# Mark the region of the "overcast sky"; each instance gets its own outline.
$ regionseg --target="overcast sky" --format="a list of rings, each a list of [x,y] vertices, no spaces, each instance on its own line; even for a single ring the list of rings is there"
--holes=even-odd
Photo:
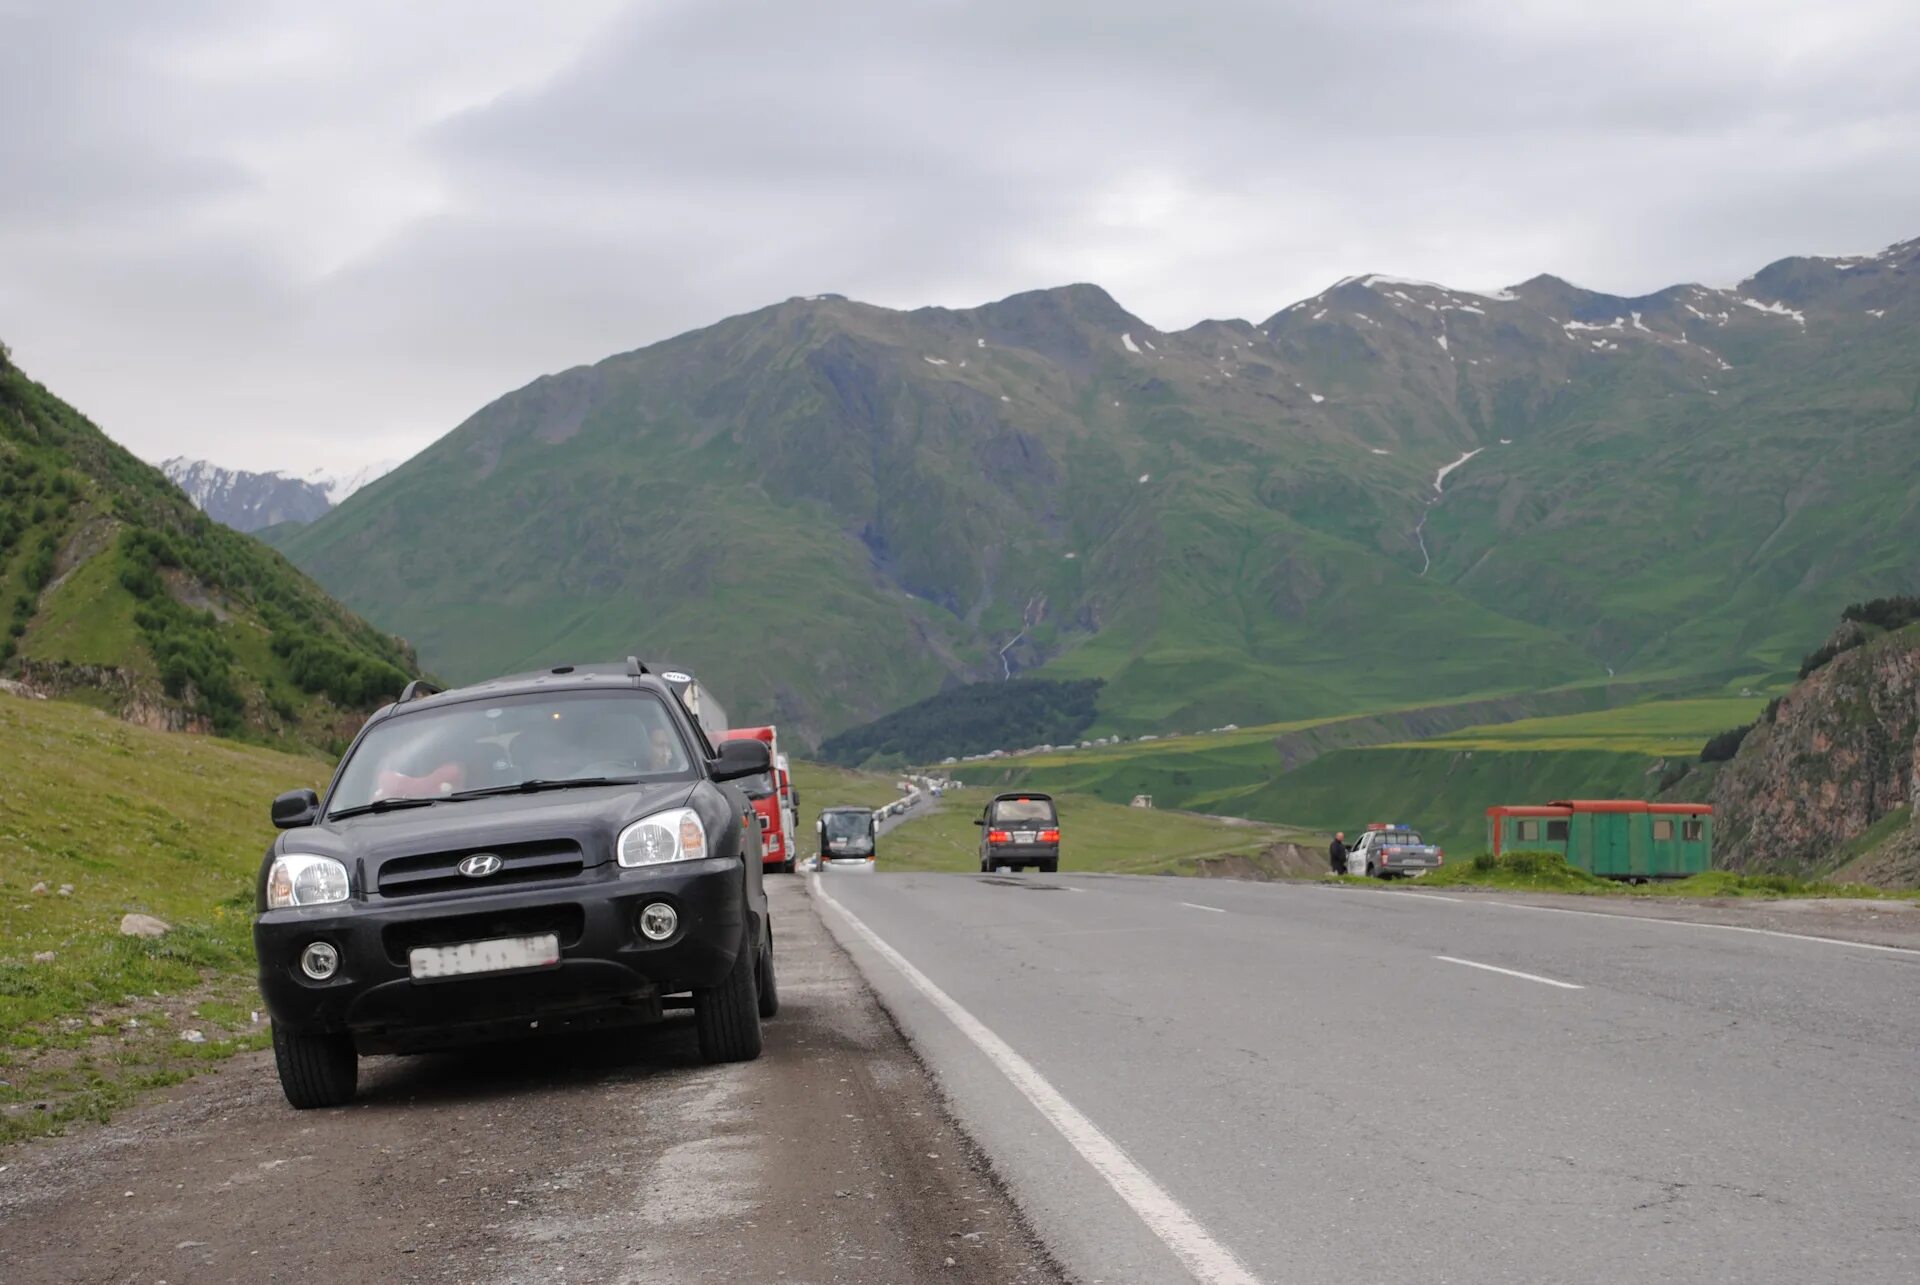
[[[970,305],[1028,288],[1092,279],[1156,327],[1271,313],[1349,273],[1372,270],[1484,288],[1551,271],[1593,288],[1634,294],[1686,279],[1727,285],[1786,253],[1860,253],[1920,234],[1920,4],[1910,0],[1114,0],[1099,4],[941,0],[742,4],[716,0],[120,0],[0,0],[0,335],[23,366],[145,458],[189,454],[244,468],[344,467],[416,451],[492,398],[529,380],[797,294],[834,291],[889,306]]]

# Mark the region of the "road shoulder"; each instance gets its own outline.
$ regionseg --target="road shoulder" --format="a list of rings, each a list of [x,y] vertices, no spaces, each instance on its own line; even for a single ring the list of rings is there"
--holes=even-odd
[[[369,1060],[362,1100],[343,1109],[295,1114],[282,1102],[268,1058],[249,1054],[112,1124],[25,1145],[0,1156],[0,1253],[11,1285],[141,1279],[252,1282],[269,1277],[415,1281],[619,1280],[639,1283],[726,1279],[883,1285],[894,1282],[1056,1282],[1060,1277],[943,1107],[938,1089],[808,905],[798,880],[772,879],[783,1010],[767,1027],[767,1051],[757,1063],[702,1067],[684,1018],[632,1037],[528,1044],[458,1056]]]

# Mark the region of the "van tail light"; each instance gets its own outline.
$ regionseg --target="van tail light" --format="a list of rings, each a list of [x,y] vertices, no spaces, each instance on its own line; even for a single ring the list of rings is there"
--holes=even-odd
[[[1060,840],[1060,831],[1057,829],[1048,829],[1040,832],[1038,837],[1040,842],[1047,843],[1058,843]]]
[[[1011,841],[1011,836],[1009,831],[995,829],[988,832],[988,841],[991,843],[1007,843]]]

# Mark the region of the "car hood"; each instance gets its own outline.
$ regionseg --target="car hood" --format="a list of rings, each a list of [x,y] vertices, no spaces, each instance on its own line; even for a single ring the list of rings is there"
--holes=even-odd
[[[437,853],[495,848],[518,844],[575,843],[588,867],[612,860],[614,845],[621,828],[647,815],[686,804],[696,787],[695,782],[676,782],[582,788],[438,803],[434,806],[363,815],[288,831],[281,838],[279,850],[307,852],[367,863],[371,873],[387,860]]]

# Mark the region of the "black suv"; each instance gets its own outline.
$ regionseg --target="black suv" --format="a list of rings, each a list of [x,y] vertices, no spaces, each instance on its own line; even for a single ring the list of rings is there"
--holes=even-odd
[[[767,747],[757,740],[727,740],[717,750],[681,694],[691,681],[678,672],[656,676],[632,658],[623,666],[566,666],[443,692],[419,682],[369,719],[343,757],[324,800],[305,789],[275,799],[272,820],[282,831],[259,869],[254,938],[282,1090],[297,1109],[337,1105],[353,1097],[359,1054],[414,1052],[523,1035],[657,1020],[665,1007],[693,1007],[700,1053],[709,1062],[752,1060],[762,1051],[761,1021],[779,1007],[758,829],[746,798],[727,782],[769,770]]]
[[[982,827],[979,854],[982,873],[1002,867],[1016,869],[1033,866],[1046,873],[1057,873],[1060,851],[1060,832],[1058,815],[1052,797],[1029,791],[996,795],[986,806],[976,825]]]

